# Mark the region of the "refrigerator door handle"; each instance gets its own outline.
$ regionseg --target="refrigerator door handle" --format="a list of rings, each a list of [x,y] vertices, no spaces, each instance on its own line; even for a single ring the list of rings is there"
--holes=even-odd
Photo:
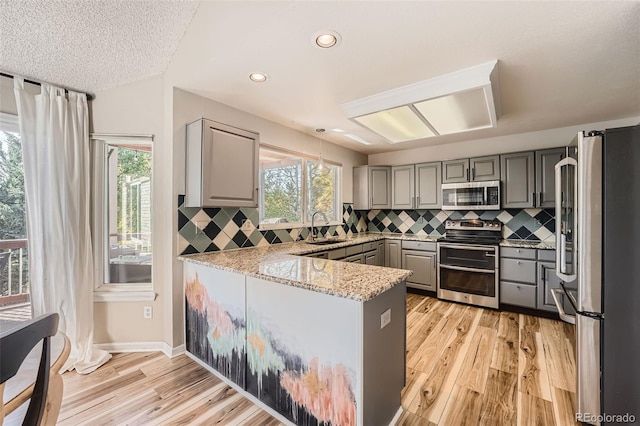
[[[562,304],[561,299],[564,293],[562,289],[558,288],[553,288],[555,289],[551,289],[551,294],[554,300],[556,306],[558,310],[560,319],[566,322],[571,324],[575,324],[575,319],[576,319],[575,315],[570,315],[566,313]]]
[[[555,193],[556,205],[555,209],[556,231],[556,274],[562,281],[570,282],[576,279],[577,256],[576,250],[577,242],[575,237],[577,233],[573,233],[574,238],[571,249],[572,253],[572,269],[570,274],[566,273],[566,234],[562,224],[562,209],[563,205],[562,200],[562,168],[566,166],[574,166],[577,170],[577,161],[569,156],[559,161],[555,166]],[[571,215],[572,227],[576,227],[576,209],[573,205],[571,208]],[[574,180],[574,197],[577,197],[577,177]]]

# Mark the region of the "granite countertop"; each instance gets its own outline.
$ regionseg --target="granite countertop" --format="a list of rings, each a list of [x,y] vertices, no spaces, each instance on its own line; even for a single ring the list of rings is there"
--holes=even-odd
[[[396,233],[361,233],[351,237],[338,239],[334,244],[319,245],[309,244],[304,241],[199,254],[179,256],[180,260],[186,261],[281,283],[363,302],[370,300],[401,282],[411,275],[413,271],[384,267],[329,260],[303,256],[310,254],[385,239],[432,242],[437,242],[437,237],[409,235]],[[503,240],[499,246],[540,249],[555,249],[555,243],[520,240]]]
[[[284,243],[261,247],[246,248],[219,252],[178,256],[182,260],[280,283],[363,302],[370,300],[401,282],[411,275],[413,271],[308,257],[302,255],[384,239],[387,236],[380,234],[363,234],[333,244],[323,245],[314,245],[303,242]]]
[[[516,240],[502,240],[500,244],[501,247],[527,248],[536,249],[546,249],[555,250],[556,246],[554,241],[550,242],[538,241]]]

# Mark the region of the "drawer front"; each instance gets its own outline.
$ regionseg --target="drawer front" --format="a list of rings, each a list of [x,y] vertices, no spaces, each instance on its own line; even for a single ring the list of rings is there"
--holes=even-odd
[[[532,260],[521,260],[517,259],[501,258],[500,263],[500,280],[514,281],[533,284],[536,285],[536,261]]]
[[[542,261],[551,262],[555,262],[556,260],[556,251],[554,250],[540,249],[538,251],[538,260]]]
[[[376,241],[372,242],[362,244],[362,251],[365,252],[371,251],[376,249],[378,245],[378,242]]]
[[[349,256],[355,254],[362,253],[362,244],[356,244],[358,245],[349,246],[345,247],[346,251],[346,255]]]
[[[502,281],[500,283],[500,303],[531,308],[536,309],[536,291],[537,287],[533,285],[521,284]]]
[[[328,259],[334,260],[337,259],[341,259],[345,257],[346,257],[346,252],[345,248],[337,248],[339,249],[334,249],[329,251],[328,254]]]
[[[402,248],[405,249],[417,250],[428,251],[436,251],[437,243],[435,242],[412,241],[411,241],[402,241]]]
[[[519,248],[509,247],[500,247],[500,257],[510,257],[523,259],[527,259],[536,260],[536,249]]]

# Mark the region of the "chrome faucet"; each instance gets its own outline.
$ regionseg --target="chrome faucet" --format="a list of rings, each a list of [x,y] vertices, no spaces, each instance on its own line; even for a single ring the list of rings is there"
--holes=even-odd
[[[314,241],[317,236],[317,234],[315,234],[315,219],[316,215],[320,214],[323,218],[325,222],[325,226],[329,224],[329,221],[325,213],[321,211],[317,211],[313,213],[312,218],[311,228],[310,237],[311,241]]]

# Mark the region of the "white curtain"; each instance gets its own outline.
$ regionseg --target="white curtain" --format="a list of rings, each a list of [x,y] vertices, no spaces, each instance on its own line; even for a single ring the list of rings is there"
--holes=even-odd
[[[90,217],[90,161],[88,123],[88,109],[86,95],[70,91],[66,97],[64,90],[44,83],[39,94],[35,95],[25,90],[23,78],[15,77],[14,82],[23,154],[27,211],[27,227],[31,297],[34,317],[46,313],[58,313],[60,317],[59,329],[67,335],[71,342],[71,354],[63,371],[74,369],[79,373],[89,373],[107,361],[112,355],[93,347],[93,295],[94,277]]]

